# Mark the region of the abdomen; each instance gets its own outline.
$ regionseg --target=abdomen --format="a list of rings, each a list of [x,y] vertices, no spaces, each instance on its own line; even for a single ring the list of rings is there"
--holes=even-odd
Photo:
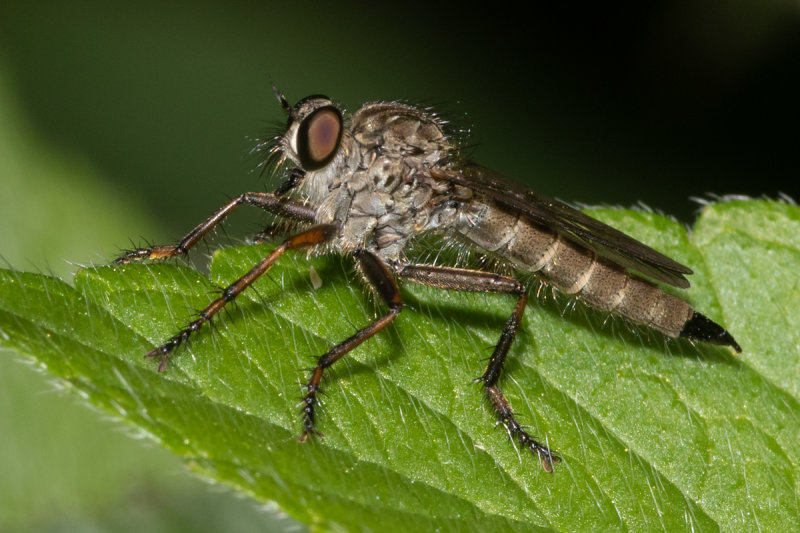
[[[653,328],[672,338],[678,337],[694,313],[692,307],[683,300],[666,293],[656,285],[636,276],[589,250],[549,229],[508,211],[489,205],[473,205],[473,214],[466,219],[470,221],[458,230],[461,234],[481,248],[509,261],[518,269],[536,274],[559,291],[574,296],[592,307],[617,314],[635,323]]]

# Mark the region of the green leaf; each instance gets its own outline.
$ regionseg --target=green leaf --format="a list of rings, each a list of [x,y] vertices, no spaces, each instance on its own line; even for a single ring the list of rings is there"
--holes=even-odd
[[[439,529],[517,531],[544,528],[567,530],[797,530],[800,526],[797,492],[800,472],[800,288],[800,211],[796,206],[768,201],[732,201],[706,206],[690,237],[679,224],[654,214],[620,210],[600,210],[593,213],[694,268],[688,297],[697,308],[729,329],[745,350],[739,357],[726,348],[668,341],[561,300],[541,296],[531,302],[501,384],[521,420],[565,459],[551,475],[542,470],[536,458],[516,448],[499,427],[473,378],[480,374],[514,302],[508,296],[464,294],[405,284],[402,293],[408,306],[392,326],[343,358],[326,373],[319,427],[326,437],[299,444],[301,387],[315,358],[381,313],[360,285],[347,259],[287,254],[222,316],[177,352],[163,375],[142,354],[165,340],[213,298],[216,287],[231,283],[267,253],[270,246],[235,247],[217,251],[211,260],[210,279],[189,267],[173,264],[103,266],[78,271],[74,287],[45,275],[0,271],[0,343],[30,356],[93,404],[137,426],[172,451],[184,457],[191,468],[265,502],[273,501],[297,519],[324,528]],[[324,282],[314,291],[309,277],[312,266]]]

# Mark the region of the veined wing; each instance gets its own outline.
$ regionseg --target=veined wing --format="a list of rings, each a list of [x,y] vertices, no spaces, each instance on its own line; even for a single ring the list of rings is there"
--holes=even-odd
[[[692,270],[618,230],[591,217],[564,203],[533,191],[521,185],[507,180],[490,170],[469,161],[458,165],[437,167],[430,172],[434,178],[445,180],[470,189],[489,198],[498,204],[508,207],[551,229],[624,268],[634,270],[656,280],[681,288],[687,288],[691,285],[684,275],[692,274]]]

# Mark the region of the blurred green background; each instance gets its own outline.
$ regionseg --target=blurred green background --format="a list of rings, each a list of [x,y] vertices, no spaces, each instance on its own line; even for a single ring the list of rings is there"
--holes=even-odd
[[[462,4],[400,4],[354,3],[323,7],[295,2],[139,2],[134,5],[94,1],[4,2],[0,7],[0,257],[16,269],[50,271],[68,278],[80,263],[106,262],[132,241],[172,242],[234,194],[273,186],[254,172],[257,160],[245,156],[255,141],[286,120],[270,91],[273,82],[293,101],[312,93],[325,93],[352,109],[371,99],[401,99],[441,108],[461,126],[472,128],[475,160],[559,198],[592,204],[647,205],[690,223],[697,207],[688,197],[707,194],[800,195],[797,131],[800,115],[800,8],[797,2],[699,2],[686,1],[584,8],[532,7],[534,14],[522,16],[496,4],[479,11]],[[88,409],[5,352],[0,357],[0,525],[2,531],[261,531],[299,527],[254,503],[190,477],[177,460]],[[257,232],[258,215],[237,214],[227,227],[233,237]]]

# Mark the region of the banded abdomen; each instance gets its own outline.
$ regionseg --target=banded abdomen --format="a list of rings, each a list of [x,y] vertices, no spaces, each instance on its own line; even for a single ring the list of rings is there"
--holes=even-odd
[[[480,199],[468,206],[469,214],[466,218],[469,222],[459,229],[462,235],[483,249],[507,260],[519,269],[539,275],[545,281],[563,293],[574,296],[592,307],[619,315],[632,322],[652,328],[671,338],[683,337],[732,346],[740,352],[739,347],[727,331],[692,308],[689,303],[664,291],[657,285],[631,273],[618,265],[545,226],[537,224],[526,217]]]

